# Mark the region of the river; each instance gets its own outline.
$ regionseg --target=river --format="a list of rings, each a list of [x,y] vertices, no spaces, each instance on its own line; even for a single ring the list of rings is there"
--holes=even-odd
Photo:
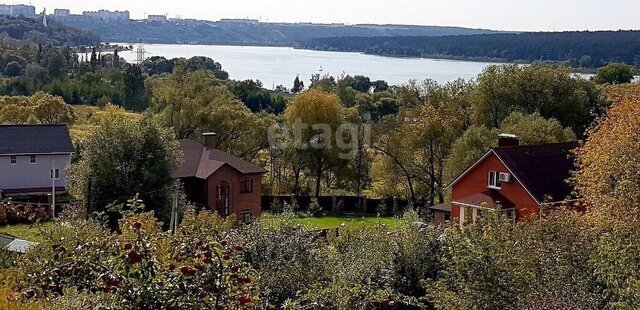
[[[307,85],[312,74],[320,73],[335,76],[343,74],[368,76],[373,80],[384,80],[393,85],[398,85],[406,83],[412,79],[423,80],[428,78],[443,83],[460,78],[470,79],[475,77],[484,68],[493,63],[481,62],[443,60],[420,58],[396,58],[345,52],[334,52],[303,50],[286,47],[228,46],[214,45],[185,45],[145,44],[144,48],[147,52],[146,57],[157,56],[163,56],[167,58],[201,56],[207,56],[222,64],[224,70],[229,72],[231,79],[241,80],[250,79],[262,81],[265,88],[271,88],[277,85],[283,85],[290,89],[297,74]],[[120,52],[121,57],[132,63],[137,59],[135,51]],[[126,47],[129,43],[117,43]]]

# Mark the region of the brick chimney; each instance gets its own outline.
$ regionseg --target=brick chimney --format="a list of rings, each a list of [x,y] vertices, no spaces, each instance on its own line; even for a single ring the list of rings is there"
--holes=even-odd
[[[217,145],[217,134],[213,132],[202,133],[203,139],[203,144],[206,148],[211,149],[215,149]]]
[[[498,137],[498,147],[502,147],[517,146],[519,145],[519,137],[515,135],[511,134],[500,134]]]

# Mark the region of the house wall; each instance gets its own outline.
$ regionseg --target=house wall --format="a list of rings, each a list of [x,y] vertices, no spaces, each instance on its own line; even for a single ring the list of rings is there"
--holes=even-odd
[[[0,189],[19,189],[42,188],[51,187],[52,183],[50,176],[50,172],[52,165],[52,160],[55,160],[55,168],[59,169],[60,179],[56,181],[56,187],[67,187],[66,172],[66,167],[70,164],[71,154],[64,155],[36,155],[36,164],[30,164],[30,155],[18,155],[16,165],[11,164],[10,156],[0,155]]]
[[[435,210],[433,214],[434,214],[434,222],[436,225],[443,224],[447,222],[447,216],[451,217],[450,216],[451,214],[452,213],[438,210]]]
[[[508,169],[504,165],[495,154],[491,154],[478,164],[462,178],[452,187],[452,201],[456,201],[475,194],[484,192],[488,190],[488,173],[491,171],[509,173]],[[521,184],[512,176],[511,182],[507,183],[502,183],[499,192],[516,206],[516,219],[518,220],[533,215],[539,214],[539,206],[536,202]],[[460,208],[454,204],[452,208],[452,215],[453,221],[459,221],[460,215]],[[466,213],[470,209],[466,208]]]
[[[224,165],[208,178],[208,204],[210,209],[216,210],[217,188],[224,180],[229,184],[230,198],[230,208],[229,212],[238,216],[242,213],[247,211],[251,212],[253,217],[259,217],[261,213],[261,184],[262,174],[254,174],[244,175],[228,165]],[[253,179],[253,191],[250,193],[241,193],[241,181],[249,179]]]

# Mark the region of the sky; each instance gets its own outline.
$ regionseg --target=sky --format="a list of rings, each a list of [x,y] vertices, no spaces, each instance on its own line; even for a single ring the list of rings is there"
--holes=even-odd
[[[147,14],[160,14],[175,17],[217,20],[224,18],[245,18],[258,19],[265,22],[302,22],[355,24],[360,23],[453,26],[499,30],[526,31],[610,30],[629,29],[640,29],[640,1],[636,0],[458,0],[255,0],[127,0],[87,0],[83,1],[73,0],[1,0],[7,4],[30,3],[40,11],[44,8],[50,13],[56,8],[70,8],[73,14],[79,14],[83,11],[103,9],[114,10],[130,10],[132,18],[141,19]]]

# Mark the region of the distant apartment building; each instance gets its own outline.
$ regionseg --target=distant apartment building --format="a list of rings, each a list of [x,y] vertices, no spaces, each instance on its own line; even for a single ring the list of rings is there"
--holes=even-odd
[[[35,17],[36,15],[35,7],[30,5],[14,5],[0,4],[0,15],[4,15],[16,17],[21,15],[27,17]]]
[[[152,22],[157,22],[164,23],[168,21],[167,17],[164,15],[148,15],[147,20],[147,21]]]
[[[130,21],[130,11],[116,11],[100,10],[98,11],[84,11],[82,15],[87,18],[108,21]]]
[[[259,22],[259,20],[255,19],[222,19],[221,18],[220,23],[230,23],[249,24],[258,24]]]
[[[55,9],[54,12],[54,16],[57,17],[69,17],[71,14],[69,9]]]

